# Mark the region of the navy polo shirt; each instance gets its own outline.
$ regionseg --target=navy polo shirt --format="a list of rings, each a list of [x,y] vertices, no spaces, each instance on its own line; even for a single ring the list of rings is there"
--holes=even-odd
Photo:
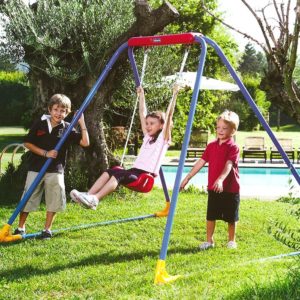
[[[208,170],[208,190],[213,190],[213,185],[222,172],[224,168],[227,161],[229,160],[233,162],[233,166],[230,172],[223,182],[223,191],[233,193],[239,193],[240,188],[239,181],[239,172],[238,168],[239,154],[239,148],[234,141],[232,137],[220,145],[218,139],[208,144],[207,147],[202,156],[203,160],[209,163]]]
[[[70,124],[64,121],[60,124],[52,128],[51,132],[49,132],[48,120],[39,120],[33,125],[28,134],[25,138],[24,141],[35,145],[40,148],[48,151],[53,150],[66,130]],[[46,172],[53,173],[63,173],[66,160],[66,154],[69,143],[80,144],[81,137],[81,133],[77,133],[74,127],[59,151],[56,159],[53,159]],[[39,172],[44,164],[48,158],[41,156],[31,152],[31,155],[29,161],[29,171]]]

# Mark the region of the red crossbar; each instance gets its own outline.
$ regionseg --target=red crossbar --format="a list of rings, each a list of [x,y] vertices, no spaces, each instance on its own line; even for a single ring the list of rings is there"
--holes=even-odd
[[[128,40],[128,46],[133,47],[150,46],[173,45],[176,44],[190,44],[195,43],[195,36],[199,36],[202,34],[198,33],[184,33],[182,34],[158,35],[156,36],[149,36],[133,37]]]

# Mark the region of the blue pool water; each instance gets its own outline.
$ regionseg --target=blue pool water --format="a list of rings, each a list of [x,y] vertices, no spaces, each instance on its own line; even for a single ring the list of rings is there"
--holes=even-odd
[[[240,175],[241,197],[251,197],[265,199],[276,199],[282,196],[287,196],[292,185],[294,186],[293,190],[293,196],[300,196],[299,186],[294,177],[287,168],[248,167],[239,167]],[[191,179],[189,183],[201,189],[205,189],[207,185],[207,178],[208,176],[207,167],[204,167],[200,172]],[[177,170],[177,166],[163,166],[163,170],[168,188],[173,188]],[[182,178],[191,170],[191,167],[184,167]],[[159,179],[155,181],[160,185]],[[292,183],[288,183],[291,178]],[[300,175],[300,170],[297,169],[297,170]]]

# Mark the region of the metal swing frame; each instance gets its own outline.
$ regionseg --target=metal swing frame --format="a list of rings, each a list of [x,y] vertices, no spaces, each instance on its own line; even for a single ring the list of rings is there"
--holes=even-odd
[[[140,86],[140,80],[133,53],[133,47],[162,46],[178,44],[198,44],[200,47],[200,54],[199,61],[189,114],[182,147],[172,195],[171,203],[163,238],[159,259],[157,263],[154,282],[157,284],[162,284],[170,282],[177,279],[179,275],[173,276],[169,275],[166,270],[166,260],[168,246],[178,197],[181,179],[192,127],[196,106],[198,99],[200,85],[205,63],[207,48],[207,44],[213,47],[220,58],[239,87],[244,97],[258,118],[260,122],[270,137],[275,146],[281,154],[284,161],[300,186],[300,177],[287,155],[278,141],[247,90],[217,43],[199,33],[185,33],[177,34],[156,36],[138,37],[133,37],[119,47],[110,60],[86,98],[70,125],[58,144],[56,145],[55,150],[59,150],[74,126],[91,101],[93,97],[103,82],[116,61],[122,52],[127,48],[129,58],[133,71],[136,86]],[[7,223],[0,232],[0,242],[6,242],[22,238],[22,236],[12,236],[9,232],[11,225],[27,201],[45,173],[52,159],[50,157],[42,168],[38,176],[20,202],[15,211]],[[170,201],[162,170],[161,168],[160,173],[163,188],[167,201]]]

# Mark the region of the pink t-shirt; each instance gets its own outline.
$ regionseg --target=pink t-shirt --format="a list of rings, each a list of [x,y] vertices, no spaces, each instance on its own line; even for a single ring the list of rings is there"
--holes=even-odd
[[[220,145],[218,139],[208,144],[207,147],[202,156],[203,160],[209,163],[208,168],[208,190],[213,190],[213,185],[217,178],[219,177],[223,170],[227,161],[229,160],[233,162],[233,168],[225,179],[223,183],[223,188],[224,192],[239,193],[240,188],[239,181],[238,161],[239,159],[239,147],[235,144],[232,138],[225,142]]]
[[[147,134],[144,137],[142,146],[136,160],[133,165],[133,168],[136,168],[158,175],[162,160],[166,153],[170,143],[170,141],[165,141],[164,139],[163,132],[161,132],[157,139],[154,143],[150,144],[152,137]]]

